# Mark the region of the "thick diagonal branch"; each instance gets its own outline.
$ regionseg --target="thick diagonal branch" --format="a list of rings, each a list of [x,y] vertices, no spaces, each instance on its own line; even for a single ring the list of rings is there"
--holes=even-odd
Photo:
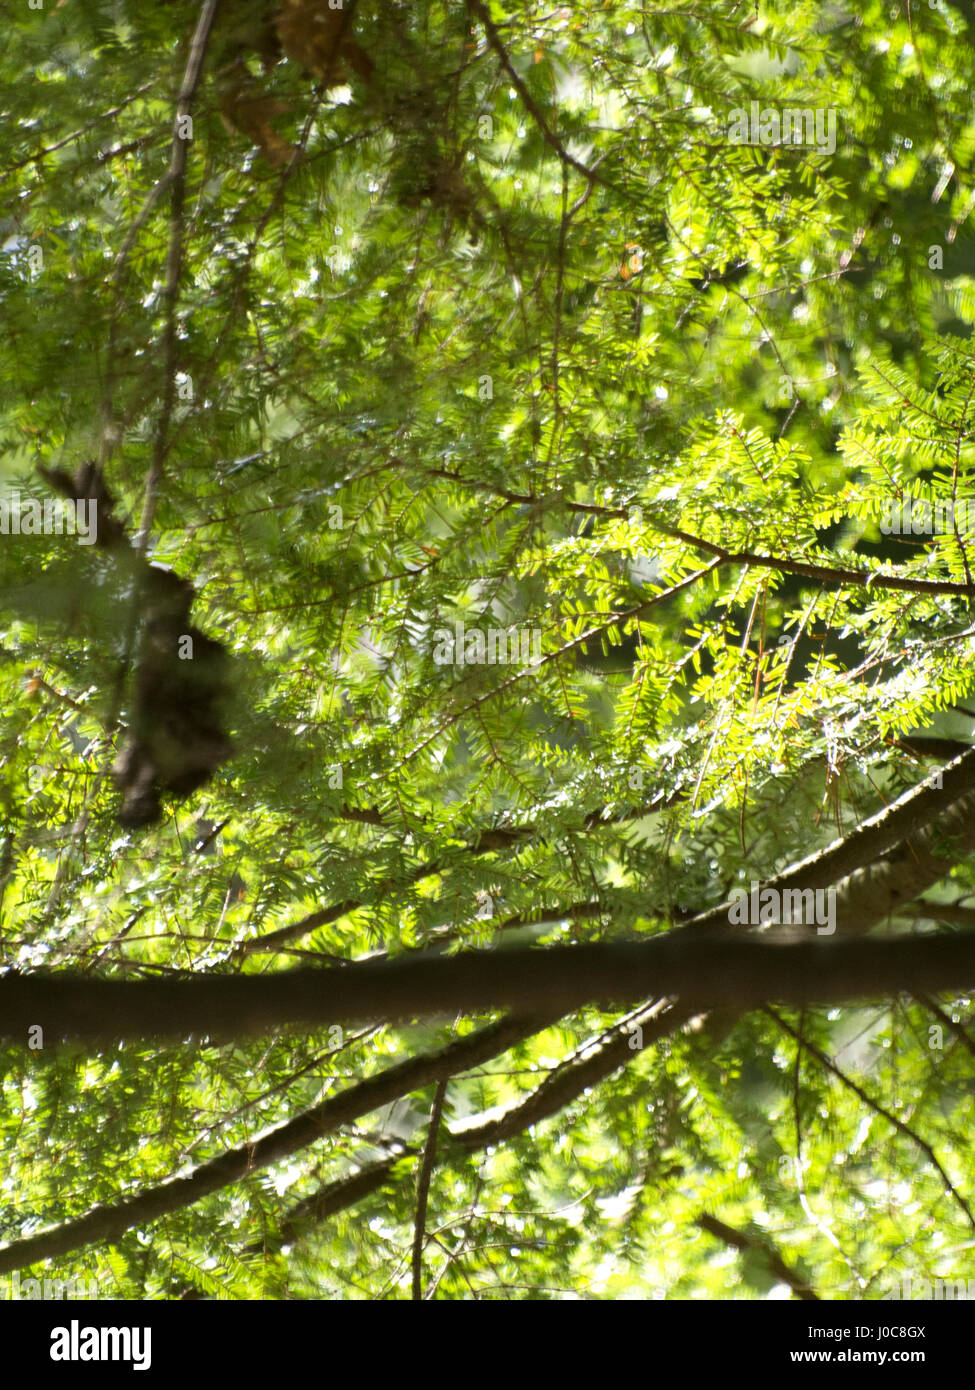
[[[481,1064],[502,1053],[546,1026],[546,1018],[504,1019],[438,1051],[400,1063],[336,1095],[255,1140],[203,1164],[187,1176],[166,1181],[122,1201],[94,1209],[83,1216],[0,1249],[0,1274],[43,1260],[55,1258],[92,1243],[117,1241],[125,1232],[190,1205],[258,1170],[297,1152],[352,1121],[415,1090]]]

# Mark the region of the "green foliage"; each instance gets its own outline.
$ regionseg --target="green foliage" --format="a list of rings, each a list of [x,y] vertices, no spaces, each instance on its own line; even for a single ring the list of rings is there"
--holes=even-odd
[[[150,553],[196,586],[193,621],[234,655],[233,760],[152,831],[123,833],[107,770],[131,713],[124,626],[109,556],[66,537],[0,535],[0,889],[4,967],[72,967],[115,977],[278,967],[396,952],[648,936],[830,841],[921,775],[890,741],[916,729],[962,739],[971,731],[970,532],[883,533],[894,500],[975,502],[971,24],[960,6],[740,4],[487,7],[358,3],[354,35],[375,68],[368,80],[348,61],[328,80],[268,40],[275,5],[221,6],[194,101],[181,214],[166,182],[196,6],[103,1],[6,15],[0,257],[0,485],[44,500],[38,468],[99,459],[133,535],[162,452]],[[972,1229],[921,1151],[764,1013],[748,1016],[727,1037],[679,1032],[485,1152],[467,1153],[455,1133],[527,1097],[617,1020],[585,1010],[450,1081],[428,1214],[423,1287],[441,1298],[779,1298],[788,1292],[754,1248],[746,1257],[694,1224],[703,1211],[764,1240],[823,1297],[876,1297],[901,1275],[961,1277]],[[468,1032],[452,1019],[410,1027],[280,1035],[231,1047],[130,1043],[103,1055],[13,1048],[3,1055],[6,1241],[112,1203],[236,1148],[341,1090]],[[107,1297],[407,1297],[417,1168],[433,1092],[432,1084],[152,1223],[29,1272],[95,1279]],[[954,1035],[932,1050],[921,1003],[783,1016],[866,1092],[924,1137],[960,1184],[971,1126],[970,1052]],[[836,150],[729,143],[730,117],[753,104],[835,112]],[[537,634],[538,664],[439,661],[437,642],[463,628]],[[384,1184],[318,1222],[300,1204],[388,1160]],[[972,865],[961,859],[950,877],[955,896],[975,891]],[[319,923],[266,946],[262,939],[313,914]],[[203,823],[225,823],[205,854],[194,850]],[[166,290],[174,236],[181,260],[174,296]],[[971,1001],[944,1003],[964,1023]]]

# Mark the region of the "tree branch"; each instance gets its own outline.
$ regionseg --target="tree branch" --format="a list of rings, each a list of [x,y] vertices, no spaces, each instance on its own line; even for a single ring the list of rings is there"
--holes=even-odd
[[[787,1265],[778,1252],[767,1241],[749,1233],[737,1230],[705,1212],[694,1221],[697,1226],[727,1245],[744,1252],[755,1252],[759,1254],[773,1275],[793,1290],[802,1301],[820,1301],[818,1296],[807,1282],[798,1275]]]
[[[150,1222],[190,1205],[216,1191],[306,1147],[348,1123],[419,1088],[477,1066],[518,1044],[552,1022],[551,1017],[505,1018],[435,1052],[397,1064],[327,1100],[259,1138],[200,1165],[188,1176],[165,1181],[133,1197],[99,1208],[59,1226],[0,1248],[0,1273],[6,1273],[41,1260],[55,1258],[92,1243],[117,1241],[129,1228]],[[390,1167],[400,1155],[388,1160]],[[355,1192],[357,1175],[351,1180]]]
[[[700,1010],[715,1006],[749,1009],[773,1000],[796,1004],[830,1004],[895,995],[902,990],[939,992],[975,988],[975,933],[875,940],[795,939],[801,928],[755,937],[724,933],[702,934],[685,927],[644,941],[499,951],[473,951],[446,958],[408,957],[386,962],[362,961],[336,969],[298,969],[269,975],[128,981],[94,979],[74,972],[9,974],[0,981],[0,1036],[24,1043],[39,1026],[48,1039],[95,1044],[120,1039],[205,1037],[211,1042],[265,1034],[283,1026],[316,1027],[345,1022],[391,1021],[508,1009],[557,1016],[587,1005],[631,1005],[646,997],[679,996],[682,1003]]]
[[[975,1215],[968,1203],[952,1181],[929,1143],[890,1110],[871,1098],[861,1086],[845,1073],[820,1049],[804,1037],[773,1009],[766,1007],[764,1012],[822,1067],[835,1077],[869,1109],[884,1119],[901,1134],[922,1151],[941,1179],[946,1190],[963,1211],[970,1225],[975,1229]]]
[[[437,1144],[448,1080],[442,1079],[437,1086],[430,1114],[427,1137],[417,1181],[417,1193],[412,1256],[412,1300],[422,1301],[422,1259],[426,1233],[426,1219],[430,1184],[433,1174]]]
[[[166,178],[171,191],[170,232],[162,297],[164,323],[161,345],[163,380],[162,402],[155,436],[152,460],[147,480],[137,547],[140,557],[147,552],[158,493],[169,445],[169,430],[176,400],[177,340],[176,310],[183,259],[185,176],[189,140],[180,127],[196,94],[208,41],[219,0],[203,0],[177,101],[170,163]]]

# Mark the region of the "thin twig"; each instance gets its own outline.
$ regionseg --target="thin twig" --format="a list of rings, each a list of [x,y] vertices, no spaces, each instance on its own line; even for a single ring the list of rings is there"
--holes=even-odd
[[[422,1301],[422,1262],[429,1191],[435,1160],[438,1136],[448,1081],[445,1077],[437,1084],[430,1115],[427,1137],[417,1181],[417,1192],[414,1237],[412,1256],[412,1300]]]

